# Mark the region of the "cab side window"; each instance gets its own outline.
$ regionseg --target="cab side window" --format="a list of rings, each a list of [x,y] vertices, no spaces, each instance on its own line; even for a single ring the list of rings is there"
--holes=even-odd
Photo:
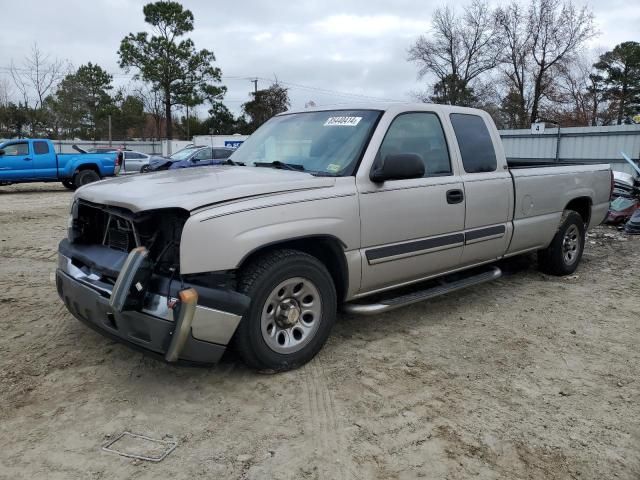
[[[379,151],[378,161],[383,161],[389,155],[410,153],[419,155],[423,160],[425,167],[425,177],[452,175],[452,170],[446,140],[441,124],[436,114],[428,112],[403,113],[394,119],[386,134]]]
[[[489,132],[484,121],[480,116],[469,114],[459,114],[450,114],[450,119],[455,133],[462,158],[463,167],[466,173],[491,172],[496,170],[497,166],[497,162],[493,143]]]
[[[28,155],[29,153],[28,142],[19,142],[21,143],[16,143],[8,145],[4,147],[5,156],[19,156]]]
[[[33,141],[34,153],[37,155],[47,154],[50,152],[49,145],[47,142],[41,141],[35,141],[34,143]]]

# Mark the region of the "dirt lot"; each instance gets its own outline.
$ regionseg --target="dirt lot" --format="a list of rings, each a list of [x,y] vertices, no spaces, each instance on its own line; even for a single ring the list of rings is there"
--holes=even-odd
[[[0,187],[0,317],[3,326],[0,347],[0,479],[230,478],[355,479],[429,478],[640,479],[640,238],[627,238],[610,229],[599,228],[591,234],[583,262],[575,277],[555,278],[538,273],[529,261],[499,281],[376,317],[341,316],[330,340],[317,359],[298,371],[269,376],[248,371],[232,354],[214,369],[171,367],[99,336],[71,317],[57,298],[51,276],[55,266],[55,247],[65,232],[70,193],[56,184]],[[178,440],[178,448],[160,463],[141,462],[101,451],[102,444],[125,430],[153,437]]]

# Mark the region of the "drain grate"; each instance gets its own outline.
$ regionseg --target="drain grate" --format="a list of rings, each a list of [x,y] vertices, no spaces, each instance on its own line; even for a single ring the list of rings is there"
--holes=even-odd
[[[160,462],[170,454],[177,446],[177,442],[153,439],[149,437],[125,431],[114,439],[110,441],[102,447],[104,451],[131,458],[155,462]]]

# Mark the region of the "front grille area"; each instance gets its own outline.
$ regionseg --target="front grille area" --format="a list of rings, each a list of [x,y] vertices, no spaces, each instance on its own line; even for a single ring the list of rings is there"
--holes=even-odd
[[[131,228],[128,224],[128,222],[122,221],[112,222],[107,231],[107,235],[105,245],[111,248],[127,252],[131,250],[131,245],[137,246],[135,243],[135,238],[133,237]]]
[[[86,202],[80,201],[72,226],[69,240],[73,243],[92,245],[102,245],[116,250],[128,252],[138,246],[145,246],[149,251],[159,273],[179,272],[179,249],[182,230],[189,215],[187,211],[179,209],[165,209],[136,213],[121,208],[98,205]]]

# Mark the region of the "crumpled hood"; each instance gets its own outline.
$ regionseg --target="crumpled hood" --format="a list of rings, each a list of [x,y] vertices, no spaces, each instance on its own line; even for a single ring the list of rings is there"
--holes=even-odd
[[[335,183],[335,177],[316,177],[307,173],[267,168],[232,166],[206,166],[199,168],[190,168],[114,178],[86,185],[76,191],[75,197],[98,204],[122,207],[135,212],[164,208],[181,208],[189,211],[213,204],[257,196],[298,190],[315,189],[332,187]]]

